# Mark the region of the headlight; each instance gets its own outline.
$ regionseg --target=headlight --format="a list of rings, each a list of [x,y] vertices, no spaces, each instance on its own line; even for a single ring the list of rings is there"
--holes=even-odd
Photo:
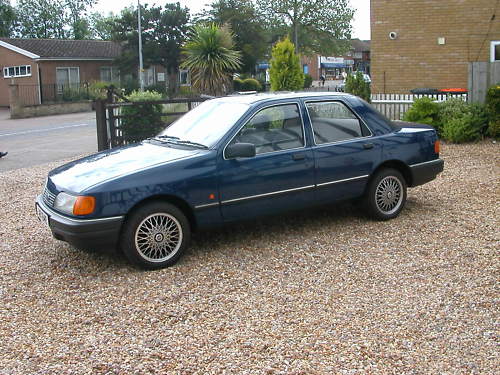
[[[75,196],[62,192],[57,195],[53,207],[65,213],[75,215],[87,215],[93,213],[95,209],[95,198],[91,196]]]
[[[78,197],[62,192],[57,195],[57,196],[54,203],[54,208],[58,209],[59,210],[68,214],[73,214],[73,208],[77,198]]]

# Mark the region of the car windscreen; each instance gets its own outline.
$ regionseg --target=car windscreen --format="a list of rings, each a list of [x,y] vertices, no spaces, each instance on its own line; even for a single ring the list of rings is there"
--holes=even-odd
[[[249,108],[248,104],[224,101],[215,99],[204,102],[191,110],[172,124],[159,134],[161,136],[173,137],[192,142],[195,142],[210,147],[217,143],[235,123]]]

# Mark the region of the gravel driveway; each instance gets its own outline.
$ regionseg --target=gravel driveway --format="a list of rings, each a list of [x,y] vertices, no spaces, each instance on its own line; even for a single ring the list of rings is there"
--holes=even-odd
[[[500,366],[498,324],[500,145],[488,142],[472,145],[443,145],[445,171],[432,183],[409,190],[407,206],[400,217],[389,222],[372,222],[347,204],[223,229],[196,236],[194,244],[177,266],[160,271],[143,272],[130,267],[120,255],[82,252],[51,238],[33,216],[34,196],[40,192],[47,172],[58,164],[50,164],[0,174],[0,238],[0,374],[494,374]]]

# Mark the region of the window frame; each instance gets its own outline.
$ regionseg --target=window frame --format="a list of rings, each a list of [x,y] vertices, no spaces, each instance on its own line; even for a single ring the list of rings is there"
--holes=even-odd
[[[179,85],[182,86],[191,86],[191,77],[189,69],[180,69],[179,72]],[[186,83],[182,83],[181,78],[183,73],[186,73]]]
[[[59,94],[63,93],[63,89],[66,84],[59,84],[57,81],[57,71],[60,70],[67,70],[68,72],[68,81],[67,85],[71,88],[72,83],[71,82],[71,72],[70,74],[71,69],[77,69],[78,75],[78,86],[79,88],[81,84],[80,75],[80,67],[78,66],[68,66],[64,67],[56,67],[56,85],[57,91],[56,89],[57,94]]]
[[[355,110],[351,108],[348,104],[343,101],[339,99],[319,99],[317,100],[308,100],[304,101],[304,104],[309,121],[310,126],[312,134],[313,142],[313,146],[320,147],[328,146],[347,142],[351,142],[355,140],[365,139],[373,137],[373,133],[369,126],[366,123],[358,114]],[[340,103],[346,107],[360,122],[360,124],[363,124],[370,134],[366,136],[357,137],[336,141],[325,143],[317,143],[313,125],[309,111],[308,107],[308,103],[321,103],[323,102],[335,102]]]
[[[500,40],[498,40],[492,41],[494,40],[490,41],[490,62],[500,62],[500,56],[498,60],[496,59],[495,58],[495,47],[498,45],[500,45]]]
[[[7,66],[3,67],[3,78],[17,78],[28,77],[32,76],[32,74],[31,65],[18,65],[16,66]],[[26,74],[20,74],[22,66],[26,69]],[[13,75],[9,74],[9,73],[10,68],[14,70],[14,74]],[[17,75],[16,72],[20,72]]]
[[[121,82],[121,78],[120,69],[117,67],[115,67],[110,65],[108,66],[100,66],[99,69],[99,77],[101,81],[109,83],[115,83],[113,82],[119,83]],[[109,69],[110,79],[110,81],[103,80],[102,77],[102,73],[103,69]],[[116,81],[113,80],[113,74],[114,72],[117,73],[118,80]]]
[[[289,101],[291,102],[276,103],[261,107],[258,109],[239,127],[235,133],[225,145],[222,151],[222,155],[224,160],[235,160],[233,159],[226,159],[225,154],[226,148],[230,145],[233,140],[248,123],[259,113],[263,110],[274,107],[295,104],[299,110],[299,116],[301,121],[302,127],[303,146],[299,147],[282,150],[272,151],[257,154],[250,160],[264,155],[273,154],[287,152],[295,150],[301,150],[307,148],[307,140],[305,130],[305,125],[300,101]]]

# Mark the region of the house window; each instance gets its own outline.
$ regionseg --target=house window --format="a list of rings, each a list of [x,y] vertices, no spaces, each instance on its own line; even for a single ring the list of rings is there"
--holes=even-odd
[[[31,65],[22,65],[20,66],[4,67],[3,70],[3,74],[4,78],[22,77],[26,77],[31,76]]]
[[[491,41],[491,50],[490,54],[491,58],[490,59],[491,62],[500,61],[500,41]]]
[[[101,67],[100,70],[100,80],[106,82],[120,82],[120,72],[118,68],[114,67]]]
[[[185,86],[190,86],[190,80],[189,71],[187,70],[180,70],[179,73],[179,81],[180,85]]]
[[[60,94],[66,89],[71,88],[79,88],[80,82],[79,67],[56,67],[56,75],[57,93]]]

